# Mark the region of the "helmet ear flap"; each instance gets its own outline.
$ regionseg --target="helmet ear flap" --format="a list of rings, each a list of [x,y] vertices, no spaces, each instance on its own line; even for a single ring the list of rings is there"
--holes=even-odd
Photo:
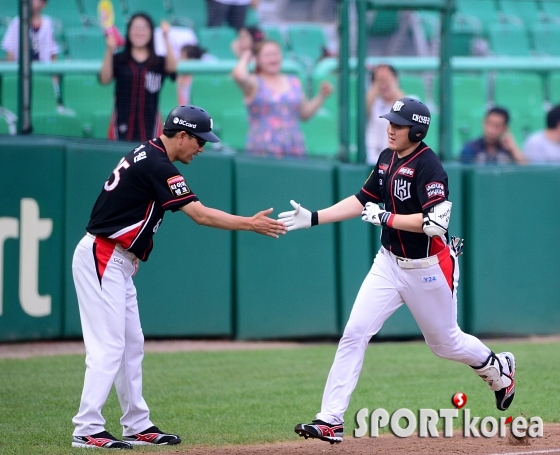
[[[424,125],[413,125],[410,129],[408,135],[408,139],[412,142],[419,142],[423,140],[426,136],[428,131],[428,128]]]

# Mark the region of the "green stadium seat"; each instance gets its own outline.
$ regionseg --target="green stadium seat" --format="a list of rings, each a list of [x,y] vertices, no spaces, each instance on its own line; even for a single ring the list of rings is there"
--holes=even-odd
[[[293,58],[300,60],[309,65],[313,65],[323,54],[326,43],[325,35],[321,26],[312,24],[294,24],[288,26],[287,31],[288,45]]]
[[[165,119],[170,111],[178,105],[178,101],[177,86],[176,82],[168,78],[166,78],[163,84],[162,89],[160,93],[159,100],[159,107],[163,118]]]
[[[560,104],[560,73],[554,72],[549,76],[548,83],[548,101],[553,105]]]
[[[531,35],[534,49],[536,54],[547,56],[560,56],[560,28],[558,24],[550,23],[535,23],[530,28]]]
[[[424,140],[432,149],[436,154],[439,154],[439,116],[435,109],[431,109],[431,117],[430,124],[427,136]]]
[[[510,121],[509,128],[519,146],[523,144],[529,135],[536,131],[544,129],[545,125],[545,113],[543,109],[536,111],[528,111],[530,112],[512,110],[510,113]]]
[[[494,103],[499,106],[503,106],[510,111],[512,119],[516,118],[516,124],[512,122],[512,126],[517,132],[515,137],[523,136],[522,131],[527,128],[534,128],[535,130],[543,127],[542,119],[544,114],[544,88],[541,76],[535,73],[500,73],[495,76],[494,83]]]
[[[416,12],[416,13],[424,31],[425,36],[428,41],[432,41],[439,34],[440,20],[440,14],[436,12],[432,11],[426,11],[420,10]]]
[[[101,60],[105,54],[106,48],[106,40],[101,28],[95,27],[88,28],[82,27],[80,28],[71,28],[65,32],[68,50],[68,58],[76,60],[84,59],[85,60]]]
[[[185,24],[191,23],[191,26],[198,30],[199,29],[208,25],[206,0],[188,0],[188,7],[183,0],[167,0],[170,7],[170,12],[169,12],[172,23]]]
[[[468,124],[471,112],[484,112],[488,104],[487,87],[486,79],[483,75],[477,74],[467,74],[455,73],[452,78],[453,112],[455,123]],[[435,77],[433,83],[432,98],[436,104],[439,102],[439,78]]]
[[[541,6],[542,10],[546,15],[555,17],[560,18],[560,2],[557,0],[541,0]]]
[[[62,29],[64,30],[68,28],[79,27],[83,25],[83,17],[78,2],[75,0],[69,0],[65,1],[48,1],[44,10],[43,13],[59,21],[62,25]]]
[[[108,132],[110,120],[112,113],[110,112],[103,112],[99,111],[92,114],[92,120],[90,136],[93,138],[104,139],[108,138]]]
[[[263,25],[261,28],[267,39],[273,40],[279,44],[284,54],[287,50],[286,39],[285,40],[284,35],[280,27],[273,25]]]
[[[244,108],[228,109],[222,112],[222,124],[220,138],[222,143],[239,151],[241,151],[245,149],[249,124],[247,109],[243,107]]]
[[[339,149],[338,124],[338,118],[330,114],[323,113],[319,112],[306,122],[302,122],[301,127],[306,141],[307,154],[311,156],[324,156],[333,158],[337,156]]]
[[[545,20],[546,16],[539,8],[535,0],[498,0],[498,4],[501,12],[509,16],[515,16],[519,18],[524,22],[526,26]]]
[[[99,82],[96,74],[78,75],[74,75],[70,74],[63,77],[61,85],[62,98],[64,106],[74,111],[80,120],[83,129],[86,135],[90,135],[92,130],[93,114],[99,112],[109,114],[113,111],[114,83],[103,85]]]
[[[56,113],[57,105],[52,77],[48,75],[36,74],[32,76],[32,113]],[[2,75],[0,105],[16,114],[18,110],[18,75]]]
[[[531,49],[527,31],[524,26],[513,23],[495,23],[490,26],[489,33],[490,47],[493,54],[498,55],[522,57],[526,57],[531,56]]]
[[[453,16],[451,41],[452,43],[452,55],[457,56],[467,56],[471,55],[472,44],[472,40],[483,35],[481,22],[475,17],[461,14],[456,14]]]
[[[385,36],[390,35],[394,33],[398,30],[399,26],[399,10],[376,10],[373,19],[368,27],[368,35],[373,36]]]
[[[417,98],[422,101],[426,101],[426,89],[422,75],[407,75],[399,74],[399,84],[406,96],[409,96]]]
[[[126,0],[126,12],[125,17],[127,21],[133,15],[140,12],[146,13],[150,16],[154,23],[154,26],[158,26],[161,20],[168,20],[168,12],[162,0]]]
[[[456,0],[457,12],[463,15],[472,16],[476,17],[481,22],[483,33],[485,36],[489,34],[490,25],[498,21],[499,14],[497,6],[494,0]]]
[[[83,137],[82,129],[80,121],[77,116],[62,115],[55,113],[38,113],[32,115],[32,125],[34,134],[43,135],[63,136],[72,137]]]
[[[231,49],[231,42],[235,39],[237,35],[234,29],[229,27],[202,27],[197,32],[200,44],[200,46],[208,50],[209,53],[220,59],[234,59],[236,58]]]
[[[239,109],[245,106],[242,91],[228,74],[193,74],[191,90],[191,104],[203,106],[213,118],[215,122],[221,125],[222,121],[222,113],[231,109]]]
[[[19,1],[15,0],[4,0],[2,6],[0,13],[1,22],[6,25],[15,17],[19,15]]]

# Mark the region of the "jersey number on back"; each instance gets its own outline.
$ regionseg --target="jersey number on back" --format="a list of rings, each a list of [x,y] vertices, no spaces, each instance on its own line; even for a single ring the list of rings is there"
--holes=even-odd
[[[120,170],[123,169],[128,169],[131,165],[126,161],[124,157],[120,160],[120,161],[116,168],[114,170],[112,174],[114,177],[113,182],[109,184],[110,178],[106,181],[104,185],[104,189],[107,191],[111,191],[115,189],[118,184],[120,180]]]

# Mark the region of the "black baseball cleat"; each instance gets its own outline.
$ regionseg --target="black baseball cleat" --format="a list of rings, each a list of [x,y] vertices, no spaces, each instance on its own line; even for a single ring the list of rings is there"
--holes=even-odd
[[[314,438],[329,442],[333,444],[342,442],[344,430],[343,424],[332,425],[320,420],[315,420],[310,424],[304,424],[302,423],[295,426],[294,431],[300,436],[304,437],[305,439]]]
[[[137,434],[129,436],[123,436],[123,440],[130,444],[137,445],[173,445],[181,443],[181,439],[178,435],[163,433],[157,426],[153,426]]]
[[[133,447],[130,443],[119,440],[106,431],[101,432],[93,435],[85,436],[73,436],[72,447],[89,448],[120,449],[132,449]]]

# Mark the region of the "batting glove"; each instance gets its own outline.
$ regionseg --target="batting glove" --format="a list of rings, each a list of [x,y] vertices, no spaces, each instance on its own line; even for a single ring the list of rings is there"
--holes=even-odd
[[[385,226],[392,227],[392,223],[394,216],[392,213],[381,209],[379,205],[371,202],[367,202],[362,212],[362,220],[368,222],[378,226]]]
[[[318,219],[317,212],[311,212],[292,200],[289,202],[295,210],[281,213],[278,216],[278,220],[284,223],[288,231],[300,229],[305,229],[318,224]]]

